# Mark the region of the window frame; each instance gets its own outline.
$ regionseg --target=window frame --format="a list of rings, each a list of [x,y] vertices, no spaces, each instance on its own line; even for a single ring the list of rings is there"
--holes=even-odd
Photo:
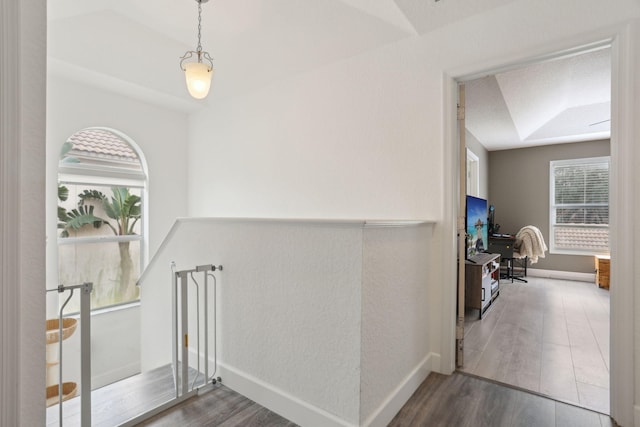
[[[610,216],[607,225],[591,224],[587,225],[571,224],[556,224],[556,215],[557,209],[564,207],[568,207],[569,204],[556,204],[555,199],[555,185],[556,187],[555,172],[556,168],[566,166],[592,164],[602,164],[606,163],[609,176],[609,184],[610,186],[611,168],[611,160],[610,156],[600,156],[596,157],[556,160],[550,161],[549,166],[549,249],[549,253],[556,254],[594,256],[601,255],[609,255],[610,251],[610,241],[607,250],[599,251],[591,248],[579,249],[570,249],[558,248],[556,244],[555,231],[556,227],[576,228],[605,229],[610,233]],[[586,207],[603,206],[610,207],[610,200],[609,196],[606,205],[602,203],[590,203],[570,204],[573,207]],[[607,194],[611,193],[609,188]]]
[[[59,173],[58,185],[70,185],[91,186],[110,187],[115,186],[126,187],[132,189],[139,189],[141,194],[140,199],[141,213],[140,224],[141,234],[116,236],[118,235],[88,236],[75,237],[77,236],[61,237],[58,234],[57,241],[59,246],[64,245],[82,243],[99,243],[114,242],[137,241],[141,241],[140,260],[141,269],[143,265],[144,256],[141,242],[145,240],[144,238],[146,218],[144,214],[146,201],[145,198],[144,184],[140,182],[105,179],[87,179],[87,176],[80,175],[76,175],[77,180],[73,179],[73,174],[65,174],[61,180]]]
[[[140,220],[140,234],[120,236],[112,235],[99,236],[63,237],[57,236],[57,246],[77,244],[88,244],[133,241],[140,242],[139,257],[140,272],[144,271],[148,262],[149,239],[148,204],[148,169],[146,159],[140,147],[127,135],[117,130],[106,127],[89,127],[76,131],[93,130],[100,130],[112,133],[127,143],[137,156],[140,164],[141,172],[130,171],[123,169],[101,165],[71,164],[58,164],[58,172],[57,181],[58,185],[74,185],[112,187],[116,186],[139,190],[141,215]],[[106,310],[117,309],[131,305],[139,304],[140,300],[139,295],[137,299],[91,308],[92,313]],[[69,316],[78,313],[64,313]]]

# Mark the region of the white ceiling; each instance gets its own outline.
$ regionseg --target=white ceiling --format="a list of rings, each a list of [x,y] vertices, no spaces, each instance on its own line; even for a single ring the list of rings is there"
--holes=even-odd
[[[415,37],[451,23],[506,4],[514,0],[212,0],[202,5],[202,45],[214,58],[215,75],[212,89],[217,99],[246,93],[284,78],[315,69],[405,38]],[[51,75],[59,75],[159,105],[188,112],[195,111],[210,101],[194,101],[187,93],[179,66],[179,57],[196,47],[197,5],[196,0],[157,0],[152,3],[141,0],[48,0],[48,70]],[[609,59],[601,57],[593,60],[570,59],[581,67],[579,72],[571,71],[559,61],[540,65],[531,70],[516,70],[468,83],[468,129],[490,149],[505,148],[508,141],[529,144],[585,131],[578,124],[578,119],[601,120],[609,108],[608,90],[599,79],[609,76],[601,68]],[[598,87],[597,93],[589,94],[589,89]],[[544,83],[546,78],[552,78],[552,83]]]
[[[466,83],[466,129],[490,151],[537,145],[610,138],[611,64],[610,49],[606,48],[583,54],[552,60],[489,76]]]
[[[379,0],[374,2],[329,0],[308,1],[290,0],[213,0],[203,4],[202,23],[202,45],[214,58],[215,73],[213,89],[218,97],[225,97],[252,90],[288,76],[305,72],[415,34],[410,24],[393,0]],[[48,52],[51,72],[68,75],[144,99],[156,98],[188,110],[203,105],[190,99],[185,89],[183,73],[179,69],[179,58],[188,50],[195,50],[197,42],[197,3],[193,0],[157,0],[152,3],[140,0],[56,0],[48,2]]]

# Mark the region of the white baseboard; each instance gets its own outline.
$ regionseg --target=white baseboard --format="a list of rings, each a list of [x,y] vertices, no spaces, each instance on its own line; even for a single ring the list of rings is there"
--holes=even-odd
[[[250,375],[222,363],[218,362],[218,371],[224,385],[278,414],[297,424],[305,426],[348,427],[356,427],[357,424],[347,421],[299,399]],[[436,353],[429,353],[388,396],[380,405],[361,425],[365,427],[383,427],[388,425],[389,423],[431,372],[440,368],[440,355]]]
[[[591,282],[595,283],[595,273],[590,273],[570,272],[566,271],[546,270],[541,269],[527,268],[527,276],[546,278],[556,279],[563,280],[571,280],[578,281]]]
[[[415,391],[423,382],[433,369],[433,366],[437,359],[438,368],[440,363],[440,356],[430,352],[414,369],[390,394],[382,403],[374,413],[369,416],[362,426],[367,427],[386,427],[409,399]]]
[[[437,372],[442,373],[441,359],[441,355],[438,353],[433,353],[433,352],[428,355],[429,358],[430,356],[431,364],[431,371],[433,372]]]
[[[636,405],[634,405],[634,426],[640,426],[640,406]]]
[[[356,427],[356,425],[299,399],[250,375],[218,362],[220,376],[224,385],[274,412],[299,425],[304,426],[349,427]]]

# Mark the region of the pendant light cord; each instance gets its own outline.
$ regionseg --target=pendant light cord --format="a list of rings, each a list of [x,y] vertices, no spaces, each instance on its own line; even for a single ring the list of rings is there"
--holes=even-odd
[[[197,47],[198,61],[201,62],[202,47],[201,44],[201,21],[202,1],[198,0],[198,42]]]

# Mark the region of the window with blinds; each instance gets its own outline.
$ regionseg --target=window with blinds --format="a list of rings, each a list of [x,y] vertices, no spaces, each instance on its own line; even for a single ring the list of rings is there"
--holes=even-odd
[[[609,253],[609,179],[610,157],[602,157],[554,161],[550,161],[550,253],[556,253],[591,255]]]

